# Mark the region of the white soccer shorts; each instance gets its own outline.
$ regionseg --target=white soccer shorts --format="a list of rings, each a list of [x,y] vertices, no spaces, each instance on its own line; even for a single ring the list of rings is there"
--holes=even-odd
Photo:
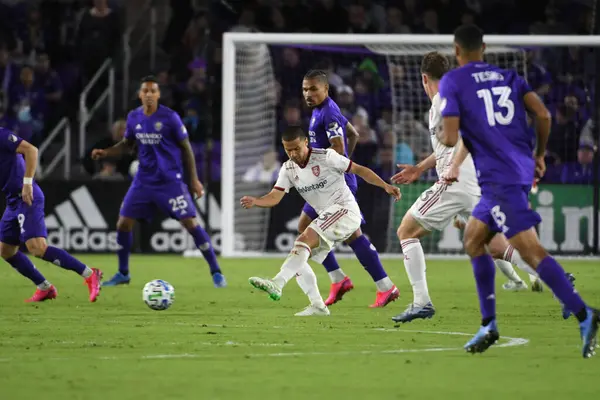
[[[337,245],[345,241],[355,232],[360,228],[362,219],[360,214],[352,210],[341,205],[332,205],[323,212],[319,214],[318,218],[312,221],[309,227],[315,231],[320,237],[320,246],[312,250],[311,259],[321,264],[330,251]]]
[[[467,193],[459,182],[449,185],[438,182],[422,193],[412,206],[409,211],[418,223],[429,231],[442,231],[457,216],[466,220],[469,218],[473,209],[481,197],[479,196]]]

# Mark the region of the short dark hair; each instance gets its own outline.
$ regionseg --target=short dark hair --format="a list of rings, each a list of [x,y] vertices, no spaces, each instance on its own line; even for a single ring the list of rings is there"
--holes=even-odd
[[[450,65],[447,57],[438,52],[434,51],[425,54],[422,60],[421,67],[421,73],[425,74],[431,78],[435,80],[440,80],[446,72],[450,69]]]
[[[467,25],[463,25],[457,28],[454,32],[454,41],[463,49],[467,51],[472,51],[479,50],[483,45],[483,31],[477,26],[473,24],[469,24]]]
[[[145,83],[154,83],[158,84],[158,80],[156,76],[152,75],[147,75],[140,80],[140,85],[144,84]]]
[[[328,84],[328,75],[326,71],[321,69],[313,69],[311,70],[310,70],[305,74],[304,79],[316,79],[320,81],[321,83]]]
[[[299,126],[289,126],[283,131],[282,136],[282,140],[285,141],[292,141],[299,138],[302,139],[306,139],[307,135],[305,131]]]

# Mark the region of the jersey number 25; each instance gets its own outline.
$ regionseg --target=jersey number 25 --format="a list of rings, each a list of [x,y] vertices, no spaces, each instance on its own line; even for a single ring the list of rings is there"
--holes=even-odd
[[[495,126],[497,123],[501,125],[509,125],[513,119],[515,110],[513,101],[509,99],[512,91],[510,87],[506,86],[502,86],[498,87],[494,87],[490,89],[481,89],[476,92],[479,98],[483,99],[488,123],[491,126]],[[496,105],[504,111],[494,111],[494,97],[497,97]]]

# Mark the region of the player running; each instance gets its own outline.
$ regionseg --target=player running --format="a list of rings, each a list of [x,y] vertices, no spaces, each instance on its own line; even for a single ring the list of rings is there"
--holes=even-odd
[[[398,201],[401,195],[399,189],[385,182],[371,170],[355,163],[331,149],[319,149],[309,147],[307,134],[299,127],[290,127],[283,132],[282,140],[284,148],[289,158],[282,166],[275,186],[269,193],[259,198],[245,196],[241,198],[241,205],[245,208],[259,207],[268,208],[276,206],[293,186],[318,215],[295,241],[294,246],[278,274],[272,280],[252,277],[248,280],[253,286],[268,293],[273,300],[280,300],[282,293],[282,289],[292,277],[297,276],[298,284],[310,300],[311,304],[295,316],[329,315],[329,311],[318,290],[316,276],[307,262],[309,258],[321,263],[336,245],[342,242],[350,243],[362,235],[360,228],[362,218],[359,206],[345,179],[345,174],[352,173],[359,175],[368,183],[382,188]]]
[[[323,149],[330,148],[343,156],[350,157],[358,140],[358,133],[342,114],[338,106],[329,96],[329,87],[327,73],[321,70],[311,70],[305,76],[302,83],[305,102],[312,110],[309,128],[310,147]],[[370,275],[375,283],[377,288],[376,300],[370,307],[384,307],[399,297],[399,291],[388,276],[381,263],[378,253],[367,237],[363,235],[359,226],[358,233],[348,243],[361,264]],[[330,293],[324,304],[330,305],[340,301],[345,293],[353,289],[353,284],[340,267],[332,251],[324,259],[322,263],[328,273],[331,280]],[[299,222],[298,230],[301,234],[317,217],[317,213],[307,202],[303,208]],[[344,178],[352,194],[356,195],[357,185],[356,177],[352,174],[346,174]]]
[[[420,318],[424,319],[434,317],[435,311],[429,294],[426,276],[426,263],[420,239],[434,231],[442,231],[457,216],[467,219],[481,196],[481,191],[477,183],[476,173],[471,156],[462,146],[448,147],[439,142],[436,135],[441,130],[440,100],[438,89],[440,79],[449,69],[448,58],[437,52],[430,52],[423,57],[421,66],[422,82],[425,91],[432,103],[429,114],[429,124],[433,153],[416,166],[403,164],[399,165],[403,170],[392,177],[392,182],[398,184],[408,184],[414,182],[427,170],[435,167],[440,180],[422,194],[405,215],[397,231],[404,256],[404,265],[413,290],[413,301],[404,312],[392,318],[396,322],[408,322]],[[490,243],[490,250],[497,259],[496,264],[514,285],[506,288],[512,290],[524,290],[528,287],[517,274],[510,263],[502,259],[504,254],[513,253],[506,239],[498,234]],[[449,186],[440,179],[452,165],[453,161],[459,161],[461,180]],[[516,250],[513,257],[519,266],[529,272],[535,272],[520,259]]]
[[[495,270],[493,260],[485,247],[496,233],[503,233],[529,266],[533,266],[540,278],[575,316],[579,322],[583,357],[588,358],[595,354],[600,313],[586,304],[572,286],[559,263],[541,246],[534,227],[542,220],[528,205],[528,195],[535,175],[542,177],[546,169],[544,159],[551,122],[551,116],[544,104],[517,71],[498,68],[483,61],[484,44],[482,31],[474,25],[464,25],[455,30],[454,38],[456,59],[460,67],[447,73],[441,80],[439,88],[441,113],[443,118],[443,128],[437,135],[442,144],[452,147],[460,143],[460,136],[473,158],[482,195],[467,224],[464,238],[465,248],[473,266],[482,317],[481,326],[477,334],[463,346],[470,353],[483,352],[499,339],[496,317],[496,303],[494,290]],[[527,126],[527,111],[535,115],[537,143]],[[460,178],[459,170],[453,169],[446,173],[446,179],[452,181]]]
[[[210,268],[214,286],[218,288],[225,287],[226,283],[207,233],[197,222],[194,202],[184,181],[184,168],[195,196],[202,197],[203,187],[198,178],[193,154],[186,129],[176,112],[158,103],[160,91],[156,78],[150,75],[142,79],[139,94],[142,106],[131,111],[127,117],[126,132],[122,141],[105,150],[96,149],[92,150],[92,158],[96,160],[106,158],[117,158],[136,144],[138,148],[139,168],[123,201],[117,225],[117,243],[121,246],[118,251],[119,271],[104,286],[113,286],[130,283],[129,260],[133,239],[132,232],[135,220],[150,220],[158,210],[181,222],[184,228],[191,234],[198,249],[200,249]]]
[[[60,248],[49,246],[46,241],[47,233],[44,218],[44,194],[38,185],[33,181],[38,159],[38,149],[26,141],[4,128],[0,128],[0,186],[6,198],[6,208],[0,222],[0,256],[21,274],[32,281],[37,287],[36,293],[26,302],[38,302],[57,298],[57,290],[36,268],[28,257],[19,250],[19,244],[24,243],[30,253],[34,256],[63,268],[76,272],[84,278],[89,290],[89,301],[95,302],[100,293],[100,283],[103,273],[98,269],[88,267]]]

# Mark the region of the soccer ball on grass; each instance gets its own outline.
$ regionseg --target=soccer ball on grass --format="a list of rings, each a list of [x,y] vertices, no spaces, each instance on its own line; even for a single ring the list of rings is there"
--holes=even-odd
[[[157,279],[149,282],[143,287],[143,300],[150,309],[157,310],[166,310],[171,306],[175,298],[175,295],[173,286],[164,280]]]

